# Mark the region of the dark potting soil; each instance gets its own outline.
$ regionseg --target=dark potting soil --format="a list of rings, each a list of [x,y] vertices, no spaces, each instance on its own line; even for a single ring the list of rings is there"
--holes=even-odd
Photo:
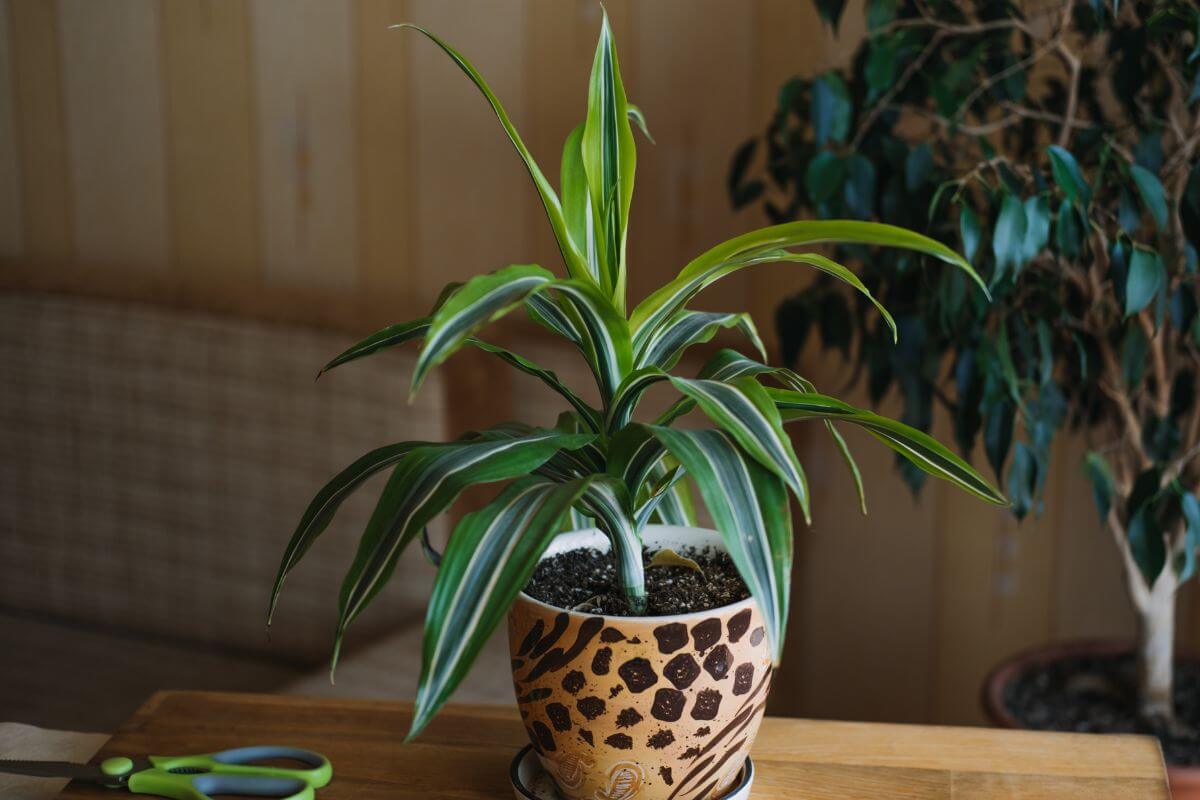
[[[728,555],[715,549],[685,549],[679,552],[701,566],[702,574],[688,567],[666,566],[649,567],[653,551],[643,550],[643,562],[646,566],[647,609],[641,614],[634,614],[617,585],[615,566],[611,555],[591,548],[583,548],[547,558],[539,564],[525,590],[532,597],[555,607],[611,616],[660,616],[705,611],[749,598],[749,592]]]
[[[1004,688],[1004,705],[1025,726],[1032,729],[1080,732],[1152,734],[1160,740],[1166,760],[1172,765],[1200,766],[1200,664],[1178,663],[1175,670],[1174,699],[1177,718],[1171,727],[1138,718],[1135,705],[1136,663],[1132,656],[1070,658],[1035,667],[1021,674]]]

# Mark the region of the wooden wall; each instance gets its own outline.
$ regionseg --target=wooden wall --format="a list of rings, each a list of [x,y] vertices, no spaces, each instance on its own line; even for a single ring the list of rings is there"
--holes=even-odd
[[[486,75],[548,174],[555,177],[562,138],[583,115],[586,79],[599,20],[598,3],[573,0],[2,0],[0,36],[0,286],[76,291],[362,330],[422,312],[444,283],[515,262],[556,264],[555,248],[522,168],[477,92],[429,42],[386,25],[411,19],[438,31],[468,55]],[[915,504],[892,471],[891,458],[858,437],[873,516],[853,513],[852,488],[830,446],[808,433],[799,441],[817,496],[814,527],[800,534],[788,676],[776,690],[779,711],[848,718],[978,722],[976,689],[988,666],[1011,651],[1055,637],[1128,633],[1132,624],[1109,543],[1099,528],[1077,468],[1079,444],[1061,446],[1045,517],[1021,526],[962,495],[931,486]],[[852,8],[835,40],[804,0],[608,0],[629,94],[647,113],[657,146],[639,140],[639,171],[630,242],[632,297],[642,296],[703,247],[762,221],[756,212],[731,213],[723,185],[732,148],[765,124],[783,78],[841,63],[862,33],[861,14]],[[796,271],[777,266],[730,279],[702,301],[715,308],[752,310],[767,333],[775,303],[804,280]],[[1200,645],[1200,609],[1191,593],[1181,600],[1181,641]],[[806,370],[832,391],[846,375],[842,368],[811,350]],[[488,385],[475,374],[464,386]]]

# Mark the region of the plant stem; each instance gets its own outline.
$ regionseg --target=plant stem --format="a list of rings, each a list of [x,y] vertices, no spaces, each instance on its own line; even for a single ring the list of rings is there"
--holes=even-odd
[[[620,538],[614,537],[613,542],[613,551],[616,568],[621,589],[632,611],[639,614],[645,610],[647,603],[646,597],[644,567],[642,555],[640,548],[622,547]]]

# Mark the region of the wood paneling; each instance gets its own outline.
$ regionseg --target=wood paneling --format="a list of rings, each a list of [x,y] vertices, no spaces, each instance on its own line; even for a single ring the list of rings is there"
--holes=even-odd
[[[94,262],[133,266],[147,270],[166,269],[169,260],[165,130],[160,62],[159,9],[154,0],[118,0],[101,4],[86,0],[63,0],[59,3],[63,91],[65,99],[75,241],[78,252]]]
[[[628,278],[631,299],[636,302],[681,269],[695,255],[737,232],[724,190],[728,154],[746,136],[747,122],[755,117],[751,93],[753,53],[753,14],[729,12],[729,5],[719,0],[663,0],[633,5],[633,33],[625,49],[634,55],[625,61],[627,94],[645,113],[657,145],[644,144],[639,133],[638,175],[631,215],[629,242],[630,261],[634,266]],[[746,306],[746,280],[741,274],[724,279],[719,290],[701,294],[695,305],[720,310],[740,310]]]
[[[69,174],[61,81],[58,7],[48,0],[7,0],[7,15],[11,47],[12,95],[16,139],[18,144],[24,257],[34,261],[63,263],[69,261],[74,254]]]
[[[413,261],[417,291],[432,300],[446,283],[531,260],[526,244],[526,216],[536,209],[536,196],[523,165],[488,106],[470,81],[437,47],[413,31],[400,32],[400,46],[410,53],[411,136],[415,138],[411,177],[421,199],[416,217],[418,233]],[[486,79],[519,131],[525,128],[524,69],[540,68],[536,53],[526,51],[526,3],[522,0],[500,4],[479,0],[448,3],[437,0],[409,0],[409,15],[463,52]]]
[[[248,277],[257,274],[259,261],[257,157],[248,9],[244,0],[173,0],[162,4],[162,54],[167,120],[167,147],[172,258],[174,268],[187,273]]]
[[[418,274],[414,261],[412,213],[414,206],[409,177],[410,151],[409,87],[412,35],[387,26],[408,20],[405,0],[364,0],[356,5],[358,72],[358,138],[357,142],[359,209],[359,232],[361,249],[360,282],[366,291],[402,291],[413,286]]]
[[[13,105],[13,57],[9,18],[6,8],[0,6],[0,258],[16,258],[22,254],[22,224],[18,150]]]
[[[356,286],[359,260],[355,144],[355,69],[352,55],[354,11],[349,0],[251,0],[258,131],[258,161],[262,227],[262,267],[267,280],[283,284],[345,288]]]

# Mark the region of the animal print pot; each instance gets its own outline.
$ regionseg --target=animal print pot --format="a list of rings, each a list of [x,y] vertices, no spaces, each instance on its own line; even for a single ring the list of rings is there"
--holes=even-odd
[[[606,617],[558,609],[520,593],[507,619],[516,698],[532,747],[566,800],[707,800],[720,797],[736,777],[748,753],[762,718],[771,678],[771,654],[756,604],[750,599],[709,611],[664,617]],[[649,525],[642,535],[648,548],[721,547],[719,535],[711,530]],[[595,530],[562,534],[553,542],[545,557],[584,547],[609,550],[608,540]]]

